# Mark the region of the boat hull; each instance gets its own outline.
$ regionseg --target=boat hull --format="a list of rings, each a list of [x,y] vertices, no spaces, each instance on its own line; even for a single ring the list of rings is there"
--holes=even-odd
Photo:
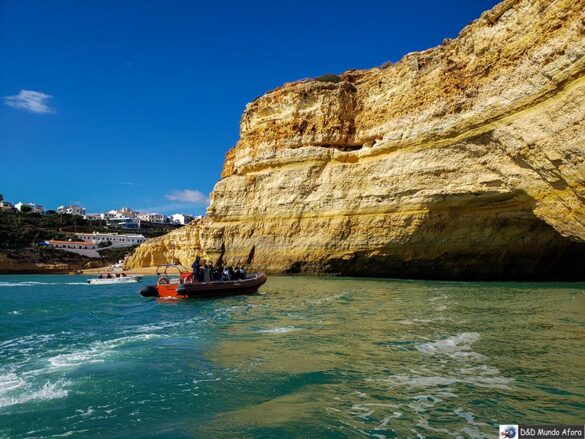
[[[267,278],[265,274],[261,273],[259,275],[249,279],[234,281],[222,281],[194,283],[183,284],[178,286],[177,290],[177,294],[189,297],[189,298],[204,297],[226,296],[237,295],[243,295],[256,293],[260,287],[266,282]]]
[[[129,276],[125,277],[118,278],[88,279],[87,283],[91,285],[98,285],[115,284],[119,284],[134,283],[139,282],[142,278],[142,276]]]

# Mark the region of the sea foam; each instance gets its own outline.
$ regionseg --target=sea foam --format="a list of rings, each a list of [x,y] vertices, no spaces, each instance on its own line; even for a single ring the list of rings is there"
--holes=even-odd
[[[156,334],[150,334],[149,333],[123,337],[115,339],[91,343],[88,347],[64,354],[60,354],[48,359],[52,369],[65,368],[75,368],[87,364],[103,362],[108,357],[114,353],[115,349],[125,344],[138,341],[142,341],[154,338],[161,338]]]
[[[71,383],[67,380],[62,378],[53,382],[47,381],[39,388],[35,390],[32,385],[18,377],[5,377],[0,377],[0,408],[35,401],[49,400],[66,397],[69,392],[67,388]],[[8,380],[8,387],[4,388],[2,384],[2,379]]]
[[[263,333],[268,333],[279,334],[291,332],[300,330],[300,328],[290,326],[288,327],[279,327],[268,329],[259,330],[256,332]]]
[[[0,282],[0,287],[30,287],[34,286],[53,285],[90,285],[86,282],[46,282],[26,281],[21,282]]]
[[[480,334],[473,332],[467,332],[433,342],[420,344],[415,348],[423,353],[431,355],[446,355],[451,357],[464,359],[465,358],[478,360],[486,358],[482,355],[471,351],[471,345],[480,340]]]

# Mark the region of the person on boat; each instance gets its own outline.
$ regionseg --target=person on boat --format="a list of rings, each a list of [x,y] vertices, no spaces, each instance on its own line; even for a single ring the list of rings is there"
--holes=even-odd
[[[203,282],[210,282],[211,280],[211,273],[209,265],[206,262],[203,269]]]
[[[121,277],[127,277],[127,276],[123,271],[121,274]]]
[[[200,277],[200,256],[196,256],[195,260],[192,265],[192,268],[193,272],[192,279],[193,282],[198,282]]]
[[[203,282],[204,278],[204,267],[206,264],[206,260],[203,260],[200,267],[199,268],[198,278],[199,282]]]
[[[224,272],[223,267],[220,263],[216,268],[213,273],[213,279],[214,281],[218,281],[222,280],[223,270]]]
[[[111,274],[109,273],[107,273],[106,278],[110,279],[111,278],[112,278]]]
[[[224,281],[228,281],[230,280],[230,276],[229,272],[228,267],[225,267],[222,274],[221,280]]]
[[[213,261],[209,261],[208,267],[209,265],[209,271],[210,281],[213,281],[214,279],[214,274],[215,270],[214,266]]]
[[[247,273],[244,267],[242,266],[239,271],[239,278],[243,280],[246,279],[247,275]]]

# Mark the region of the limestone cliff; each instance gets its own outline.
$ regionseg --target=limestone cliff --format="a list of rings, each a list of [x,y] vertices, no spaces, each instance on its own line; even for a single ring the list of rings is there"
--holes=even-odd
[[[181,262],[188,263],[196,252],[215,258],[223,242],[229,261],[243,260],[255,245],[254,267],[273,272],[321,272],[418,277],[460,278],[585,277],[585,0],[505,0],[439,47],[407,55],[395,64],[369,70],[344,72],[338,82],[307,80],[289,83],[248,104],[241,121],[240,140],[227,154],[221,181],[216,184],[205,220],[141,247],[128,263],[136,267],[168,260],[172,243]]]
[[[150,239],[144,244],[139,246],[126,261],[126,268],[145,267],[156,266],[161,264],[170,263],[178,263],[190,267],[196,255],[203,254],[200,241],[200,226],[201,220],[197,219],[187,226],[175,230],[165,235]]]

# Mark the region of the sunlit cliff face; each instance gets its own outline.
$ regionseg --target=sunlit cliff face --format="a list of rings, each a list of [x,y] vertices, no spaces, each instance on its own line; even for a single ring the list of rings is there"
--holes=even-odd
[[[427,51],[409,54],[398,63],[382,68],[344,73],[338,82],[307,80],[287,84],[249,103],[243,116],[239,143],[228,152],[221,180],[215,186],[205,221],[165,236],[164,240],[180,242],[174,256],[186,264],[197,252],[215,259],[224,243],[228,260],[243,261],[254,246],[254,267],[272,272],[328,272],[345,274],[442,278],[504,278],[585,277],[585,77],[585,1],[525,1],[505,1],[465,28],[457,38]],[[150,265],[169,257],[160,240],[140,247],[128,264],[135,266]]]

